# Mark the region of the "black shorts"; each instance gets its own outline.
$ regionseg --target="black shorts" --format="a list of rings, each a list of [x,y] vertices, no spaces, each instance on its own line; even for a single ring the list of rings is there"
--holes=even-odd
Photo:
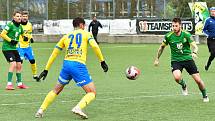
[[[213,54],[215,54],[215,38],[208,38],[207,40],[207,44],[209,52]]]
[[[2,51],[5,57],[8,62],[12,62],[16,61],[17,62],[21,62],[21,59],[19,54],[17,50],[5,50],[7,51]]]
[[[191,75],[194,74],[199,73],[199,72],[196,65],[195,66],[195,62],[193,60],[189,60],[187,61],[179,61],[181,62],[173,61],[171,62],[172,72],[176,70],[180,70],[182,73],[183,69],[184,68],[185,68],[187,72]]]

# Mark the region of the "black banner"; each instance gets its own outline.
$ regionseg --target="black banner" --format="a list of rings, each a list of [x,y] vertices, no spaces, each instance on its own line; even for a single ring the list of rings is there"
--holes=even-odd
[[[172,30],[172,20],[168,19],[137,19],[136,24],[136,28],[137,34],[164,34]],[[182,29],[185,30],[186,30],[193,34],[195,32],[194,23],[194,19],[182,19]]]

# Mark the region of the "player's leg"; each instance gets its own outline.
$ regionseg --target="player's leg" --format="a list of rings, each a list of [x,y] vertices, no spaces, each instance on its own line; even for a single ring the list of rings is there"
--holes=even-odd
[[[17,88],[21,89],[25,89],[29,88],[29,87],[23,84],[22,75],[21,73],[22,69],[22,63],[20,62],[16,62],[16,70],[17,84]],[[21,61],[21,60],[20,59],[20,61]]]
[[[29,48],[26,48],[26,57],[29,61],[30,62],[32,71],[33,77],[36,81],[39,81],[37,74],[37,66],[34,56],[33,51],[31,47],[27,47]]]
[[[88,117],[82,110],[91,102],[95,99],[96,95],[96,90],[95,86],[93,82],[90,82],[89,84],[82,86],[82,87],[86,93],[85,95],[79,102],[72,110],[72,112],[80,116],[81,118],[85,119],[89,118]]]
[[[58,80],[58,82],[53,90],[48,93],[39,109],[35,115],[36,118],[40,118],[43,117],[43,113],[47,108],[55,99],[60,93],[63,89],[65,85],[69,83],[72,78],[71,77],[67,70],[70,69],[67,65],[64,67],[68,67],[69,68],[65,68],[63,67],[60,73]]]
[[[82,87],[86,93],[86,94],[81,100],[78,104],[78,106],[82,109],[84,109],[89,103],[95,99],[96,95],[96,90],[95,86],[93,82],[90,82],[89,84],[82,86]]]
[[[73,78],[77,85],[78,86],[83,88],[83,90],[87,93],[84,96],[79,102],[72,110],[72,112],[76,114],[82,118],[85,119],[89,118],[88,117],[82,110],[83,109],[92,101],[95,99],[96,95],[96,91],[95,86],[88,72],[86,65],[78,62],[72,62],[70,70],[72,78]]]
[[[93,32],[93,36],[97,44],[99,44],[98,39],[97,41],[97,36],[98,32]]]
[[[197,84],[201,92],[203,97],[203,101],[206,102],[210,101],[209,100],[207,95],[206,90],[204,83],[200,77],[200,75],[196,65],[195,66],[195,62],[192,60],[191,60],[187,62],[185,68],[189,74],[190,74]]]
[[[215,42],[213,40],[207,39],[207,43],[208,49],[210,53],[210,55],[208,59],[207,64],[206,63],[205,67],[206,72],[208,70],[210,66],[212,61],[214,60],[215,56]]]
[[[44,111],[48,108],[49,105],[53,102],[63,89],[65,85],[63,85],[58,82],[54,88],[54,89],[49,92],[45,98],[42,104],[39,109],[35,115],[36,118],[42,118],[43,116]]]
[[[22,78],[22,73],[21,75],[22,67],[22,61],[19,54],[17,50],[15,50],[14,53],[16,60],[16,74],[17,80],[16,80],[18,85],[17,88],[22,89],[26,89],[30,87],[28,87],[25,85],[24,85],[22,81],[23,81]]]
[[[184,95],[188,95],[187,85],[186,84],[182,77],[182,73],[183,67],[181,63],[179,62],[171,62],[172,69],[172,73],[174,78],[177,83],[181,85],[182,89],[182,94]]]
[[[206,90],[205,85],[201,78],[200,77],[199,73],[195,73],[197,74],[192,74],[192,78],[194,79],[198,86],[202,94],[203,98],[203,102],[209,102],[209,98],[208,98]]]
[[[8,73],[7,84],[6,89],[9,90],[14,90],[14,88],[12,84],[12,82],[13,72],[14,72],[16,68],[16,64],[15,57],[12,51],[8,50],[10,51],[3,51],[3,53],[7,61],[8,63],[9,61],[9,68]]]
[[[31,67],[33,76],[33,80],[34,78],[38,83],[40,81],[37,74],[37,65],[35,59],[29,60],[30,64],[31,62]]]
[[[215,53],[210,53],[210,55],[208,59],[207,64],[206,63],[205,67],[206,72],[208,70],[210,66],[212,61],[213,61],[215,57]]]

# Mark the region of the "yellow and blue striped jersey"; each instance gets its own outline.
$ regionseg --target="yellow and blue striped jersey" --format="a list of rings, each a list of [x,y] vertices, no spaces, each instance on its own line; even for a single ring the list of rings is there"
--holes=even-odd
[[[84,64],[86,63],[87,50],[88,44],[88,42],[93,49],[100,61],[104,61],[104,60],[103,56],[99,47],[95,41],[92,34],[86,31],[81,29],[77,29],[63,36],[61,40],[57,43],[56,48],[60,50],[63,50],[61,49],[65,48],[65,56],[64,60],[77,61]]]
[[[21,36],[20,35],[19,42],[19,47],[22,48],[26,48],[30,46],[30,40],[32,37],[32,31],[33,27],[32,29],[32,24],[29,22],[28,21],[26,25],[21,25],[24,31],[24,36],[28,37],[28,41],[23,41],[23,37]]]

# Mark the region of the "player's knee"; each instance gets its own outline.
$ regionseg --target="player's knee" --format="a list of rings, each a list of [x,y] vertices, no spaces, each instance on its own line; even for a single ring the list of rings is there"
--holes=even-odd
[[[89,93],[92,94],[96,99],[96,91],[90,91],[92,92],[87,92],[87,94]]]
[[[175,78],[176,83],[177,81],[178,83],[181,79],[181,77],[177,76]]]
[[[62,90],[63,90],[64,86],[65,85],[60,84],[57,84],[53,90],[55,94],[59,95]]]
[[[95,95],[96,97],[96,90],[94,88],[93,90],[89,90],[85,92],[87,93],[91,93]]]
[[[35,60],[33,59],[34,60],[30,60],[28,61],[32,64],[35,64]]]
[[[15,61],[14,62],[10,62],[10,67],[12,68],[16,68],[17,65]]]
[[[16,64],[16,68],[18,71],[21,70],[22,66],[22,63],[21,62],[17,62]]]
[[[94,94],[96,98],[96,91],[91,92],[94,93]]]

